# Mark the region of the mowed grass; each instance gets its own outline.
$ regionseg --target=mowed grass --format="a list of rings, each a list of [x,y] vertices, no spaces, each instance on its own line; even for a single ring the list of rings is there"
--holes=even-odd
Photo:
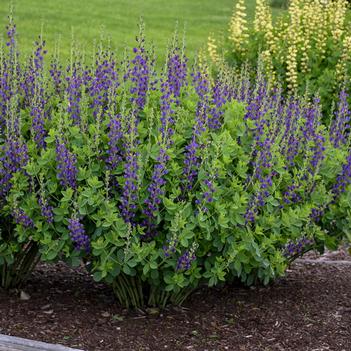
[[[72,33],[87,54],[91,54],[94,41],[99,39],[101,32],[110,37],[112,47],[122,52],[125,47],[132,48],[138,31],[138,25],[141,15],[144,19],[147,40],[155,43],[157,56],[162,57],[178,22],[179,33],[182,33],[185,27],[187,52],[190,58],[205,44],[210,33],[226,32],[235,1],[231,0],[94,0],[14,0],[15,18],[18,30],[21,52],[27,54],[31,53],[33,42],[41,32],[42,26],[49,53],[53,51],[56,42],[60,37],[60,51],[63,57],[69,58],[70,52]],[[0,18],[4,34],[9,10],[9,3],[5,0],[1,0],[0,5]],[[254,15],[255,0],[247,0],[250,16]],[[275,14],[280,11],[274,9]]]

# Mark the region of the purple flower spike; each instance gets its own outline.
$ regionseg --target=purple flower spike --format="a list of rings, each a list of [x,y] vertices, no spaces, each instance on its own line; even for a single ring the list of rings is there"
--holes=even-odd
[[[45,40],[44,42],[40,36],[35,43],[34,53],[30,57],[25,71],[23,72],[24,74],[23,80],[20,84],[23,91],[24,101],[25,105],[29,106],[33,105],[32,101],[37,99],[36,98],[37,93],[44,93],[43,89],[40,90],[39,87],[41,85],[43,78],[44,56],[46,52],[45,47]]]
[[[91,107],[93,110],[93,114],[95,118],[97,117],[99,110],[103,110],[107,104],[108,100],[109,91],[115,93],[117,88],[119,84],[115,60],[112,54],[107,52],[100,52],[97,57],[95,70],[93,73],[89,89],[89,93],[92,99]]]
[[[340,93],[337,111],[335,113],[335,118],[332,123],[330,129],[330,140],[333,144],[336,149],[347,142],[350,132],[350,122],[351,112],[347,101],[348,95],[343,89]]]
[[[167,240],[167,245],[164,245],[163,248],[164,254],[166,258],[169,258],[172,254],[176,253],[176,247],[178,243],[178,240],[177,240],[171,239],[173,240]]]
[[[34,135],[34,139],[39,149],[39,150],[46,147],[45,138],[47,136],[47,132],[45,128],[45,110],[44,112],[45,105],[45,101],[41,101],[36,105],[38,106],[33,106],[31,111],[30,113],[33,119],[32,122],[32,131]]]
[[[187,250],[188,251],[185,251],[183,255],[178,258],[176,269],[178,271],[185,271],[190,269],[191,265],[191,264],[196,258],[195,254]]]
[[[182,187],[183,195],[187,191],[191,190],[197,177],[200,163],[200,151],[204,146],[200,144],[199,139],[204,132],[208,129],[209,97],[209,83],[207,75],[203,72],[199,71],[192,73],[194,87],[199,97],[199,101],[197,106],[195,123],[191,140],[185,148],[184,170],[184,181]]]
[[[13,212],[12,214],[14,219],[17,224],[21,225],[26,228],[32,228],[34,227],[34,223],[32,219],[27,215],[25,213],[22,209],[16,208]]]
[[[71,70],[71,76],[66,77],[67,85],[66,91],[68,98],[68,104],[67,111],[71,117],[74,125],[80,125],[81,119],[81,109],[80,105],[81,99],[81,93],[83,82],[82,74],[82,70],[79,64],[74,64]]]
[[[222,118],[224,114],[224,110],[223,107],[229,98],[229,92],[226,85],[222,81],[218,79],[215,84],[212,91],[212,103],[213,107],[210,110],[210,114],[208,124],[210,129],[219,129],[222,125]]]
[[[53,207],[49,205],[47,199],[40,197],[38,201],[41,209],[41,213],[43,217],[47,220],[47,223],[52,224],[54,219],[53,212]]]
[[[108,144],[109,148],[107,152],[108,156],[106,160],[107,166],[111,170],[115,169],[122,160],[122,155],[121,157],[122,152],[119,144],[122,140],[123,136],[121,125],[120,115],[115,115],[111,120],[108,126],[109,130],[108,134],[109,140]]]
[[[172,93],[176,100],[176,103],[179,104],[179,100],[181,88],[186,85],[187,71],[187,59],[181,51],[179,47],[174,47],[170,52],[168,56],[167,67],[167,78],[170,88],[171,93]]]
[[[135,106],[135,110],[134,112],[137,116],[139,112],[143,110],[146,102],[147,93],[149,88],[150,74],[149,58],[144,46],[144,38],[138,38],[139,46],[134,48],[133,51],[135,55],[131,62],[131,66],[125,78],[129,78],[132,84],[130,91],[132,95],[131,101]]]
[[[310,217],[313,222],[319,222],[322,218],[324,214],[324,210],[322,209],[316,208],[312,208],[311,212]]]
[[[5,198],[12,186],[11,181],[12,178],[15,173],[22,170],[26,165],[28,161],[28,154],[27,145],[20,140],[13,137],[9,137],[5,142],[5,143],[2,147],[2,156],[0,156],[0,198]]]
[[[57,164],[57,176],[60,181],[60,184],[65,188],[69,188],[76,189],[77,185],[77,181],[76,180],[78,172],[76,164],[77,164],[76,156],[68,150],[65,143],[62,139],[56,138],[56,150],[57,158],[56,156]]]
[[[289,259],[294,258],[301,256],[305,252],[307,248],[314,244],[314,241],[304,236],[304,237],[301,238],[295,241],[289,241],[285,246],[283,249],[283,256]]]
[[[342,172],[337,176],[336,181],[332,189],[332,190],[334,201],[342,194],[345,192],[348,185],[351,184],[351,150],[347,158],[347,162],[342,166]]]
[[[129,150],[126,157],[126,161],[124,165],[124,177],[125,181],[121,198],[121,206],[120,204],[121,213],[126,223],[132,223],[135,216],[135,212],[137,208],[136,204],[138,197],[138,191],[137,187],[138,175],[137,176],[138,168],[138,155],[134,150]]]
[[[76,218],[72,218],[67,221],[69,222],[68,227],[70,234],[71,239],[76,249],[79,250],[83,249],[88,252],[90,249],[90,241],[88,236],[85,231],[83,224]]]

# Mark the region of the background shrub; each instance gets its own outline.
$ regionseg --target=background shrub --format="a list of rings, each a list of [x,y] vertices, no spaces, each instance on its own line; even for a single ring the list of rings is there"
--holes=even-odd
[[[290,1],[287,14],[283,14],[272,20],[272,12],[267,0],[257,0],[255,17],[252,25],[247,23],[245,0],[239,0],[235,8],[229,26],[229,36],[222,44],[211,37],[209,43],[209,53],[213,61],[220,63],[222,56],[226,62],[235,67],[239,67],[248,63],[254,68],[261,59],[267,76],[273,81],[282,83],[283,89],[291,93],[303,94],[307,91],[313,94],[319,93],[325,112],[329,112],[337,98],[339,86],[346,83],[350,77],[351,47],[349,3],[344,0],[331,1],[297,0]]]

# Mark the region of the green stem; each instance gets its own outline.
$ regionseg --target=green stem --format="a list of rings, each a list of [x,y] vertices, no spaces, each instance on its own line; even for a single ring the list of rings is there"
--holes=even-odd
[[[118,278],[118,285],[120,286],[121,290],[120,290],[122,294],[122,298],[123,298],[121,302],[128,310],[129,308],[129,300],[127,296],[127,293],[125,289],[121,275],[119,275]]]
[[[123,296],[122,298],[123,293],[120,290],[120,285],[115,281],[113,284],[113,290],[117,297],[117,298],[122,305],[123,305]]]
[[[130,277],[124,276],[124,278],[127,290],[131,300],[132,304],[132,305],[134,308],[139,307],[138,304],[137,299],[135,295],[134,290],[131,283],[132,279],[132,277]]]
[[[155,290],[153,286],[151,286],[149,290],[149,295],[148,304],[149,306],[153,306],[154,304],[154,298]]]
[[[16,254],[14,258],[14,262],[11,264],[4,263],[2,269],[2,275],[1,280],[2,286],[6,289],[18,286],[25,281],[25,280],[35,267],[39,260],[38,251],[38,246],[36,242],[31,242],[23,247],[23,250]]]
[[[18,275],[18,281],[16,285],[20,283],[25,281],[29,275],[33,270],[38,263],[40,259],[40,257],[38,254],[38,248],[36,244],[37,243],[33,244],[28,255],[23,259],[20,271]]]

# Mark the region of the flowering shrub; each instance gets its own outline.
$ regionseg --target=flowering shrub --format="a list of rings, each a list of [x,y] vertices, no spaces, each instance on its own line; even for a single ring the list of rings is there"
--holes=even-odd
[[[345,0],[326,1],[318,0],[290,0],[287,14],[281,15],[273,21],[271,9],[268,0],[256,0],[256,8],[254,21],[252,26],[247,23],[245,1],[238,0],[230,22],[228,38],[222,43],[211,36],[208,42],[208,52],[213,61],[218,63],[223,59],[232,65],[239,67],[248,62],[255,68],[259,57],[263,63],[266,74],[273,81],[278,81],[283,84],[283,88],[294,93],[304,93],[306,89],[310,92],[319,93],[323,104],[329,111],[336,98],[339,86],[347,80],[351,72],[351,42],[350,29],[349,2]],[[222,52],[220,46],[225,46]]]
[[[321,124],[320,103],[318,97],[311,101],[291,97],[284,100],[279,89],[270,87],[259,71],[254,86],[244,74],[237,76],[224,68],[215,80],[209,77],[204,67],[189,67],[184,51],[175,41],[168,53],[165,69],[159,74],[155,68],[155,61],[146,47],[142,31],[130,58],[125,57],[120,64],[111,50],[102,46],[91,65],[84,65],[76,54],[66,69],[55,57],[47,70],[44,66],[45,43],[40,37],[27,64],[19,59],[13,22],[8,27],[7,46],[1,50],[0,113],[0,274],[2,286],[8,287],[20,284],[39,259],[46,261],[64,260],[73,265],[85,262],[95,280],[111,284],[118,299],[124,306],[163,305],[169,302],[179,304],[200,284],[214,285],[237,279],[248,285],[260,282],[266,284],[282,274],[291,260],[311,248],[336,247],[350,224],[343,226],[348,210],[351,159],[349,145],[350,115],[345,92],[340,93],[340,101],[330,130]]]

